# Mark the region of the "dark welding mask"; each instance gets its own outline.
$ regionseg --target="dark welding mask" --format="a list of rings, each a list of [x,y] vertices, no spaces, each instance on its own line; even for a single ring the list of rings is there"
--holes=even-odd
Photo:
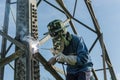
[[[50,35],[53,39],[52,38],[53,44],[53,48],[58,51],[61,52],[63,51],[64,47],[64,42],[63,37],[65,37],[66,31],[67,33],[64,23],[60,20],[57,19],[49,23],[47,27],[48,29],[48,31]]]
[[[48,27],[48,31],[51,37],[61,36],[65,34],[66,34],[67,31],[65,26],[63,22],[62,21],[57,19],[58,20],[55,20],[49,23],[47,27]]]
[[[66,30],[67,26],[65,26],[65,22],[63,22],[60,20],[57,19],[53,21],[48,24],[47,29],[48,27],[48,32],[52,38],[53,43],[53,47],[54,49],[60,51],[58,52],[62,52],[64,48],[64,45],[69,43],[68,42],[66,39],[67,29]]]

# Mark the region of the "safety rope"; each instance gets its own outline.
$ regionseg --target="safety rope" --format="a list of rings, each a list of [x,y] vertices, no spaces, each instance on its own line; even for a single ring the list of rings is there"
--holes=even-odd
[[[62,63],[62,66],[65,78],[66,78],[66,74],[65,70],[64,63]]]

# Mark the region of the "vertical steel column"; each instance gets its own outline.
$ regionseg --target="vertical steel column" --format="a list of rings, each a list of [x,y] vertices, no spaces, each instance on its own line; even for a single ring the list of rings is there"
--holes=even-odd
[[[107,50],[105,46],[103,39],[101,38],[99,40],[101,47],[104,53],[103,53],[104,55],[103,56],[105,59],[106,62],[109,62],[109,64],[107,63],[107,66],[108,66],[111,75],[112,80],[117,80],[114,70],[113,70],[113,67],[111,66],[112,65],[109,57],[107,52]],[[92,9],[92,6],[90,2],[90,0],[84,0],[89,11],[90,14],[93,21],[93,23],[97,32],[97,36],[100,36],[101,35],[100,28],[99,24],[98,23],[96,18],[93,9]],[[107,75],[105,74],[104,79],[106,80],[108,78],[105,77]],[[104,73],[106,73],[106,71],[104,70]],[[103,64],[105,66],[105,64]],[[110,63],[111,65],[109,65]]]
[[[38,39],[38,33],[37,18],[37,7],[36,2],[37,4],[36,0],[17,0],[17,8],[16,23],[16,39],[22,43],[26,45],[27,49],[25,52],[25,53],[26,54],[21,57],[15,60],[15,75],[14,80],[39,80],[40,77],[39,72],[39,63],[33,56],[34,53],[32,51],[32,46],[31,48],[32,44],[31,46],[30,41],[26,41],[26,40],[24,41],[25,36],[28,37],[26,36],[30,36],[36,40]],[[18,49],[16,46],[16,50]]]
[[[11,0],[6,0],[5,11],[4,22],[3,27],[3,31],[6,35],[8,32],[8,28],[9,20],[10,8],[10,4]],[[2,41],[1,52],[0,54],[2,59],[5,58],[5,54],[6,50],[7,42],[6,38],[2,37]],[[4,67],[0,68],[0,79],[3,80],[4,76]]]

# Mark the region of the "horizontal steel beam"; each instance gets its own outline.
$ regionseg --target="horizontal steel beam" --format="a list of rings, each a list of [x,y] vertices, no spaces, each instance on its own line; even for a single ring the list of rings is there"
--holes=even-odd
[[[105,69],[97,69],[94,71],[103,71]],[[110,68],[105,68],[107,70]]]

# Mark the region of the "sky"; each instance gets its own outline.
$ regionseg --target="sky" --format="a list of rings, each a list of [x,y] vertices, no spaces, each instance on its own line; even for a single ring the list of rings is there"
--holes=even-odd
[[[103,38],[112,64],[113,66],[113,68],[118,79],[119,80],[120,80],[120,67],[119,69],[120,63],[119,64],[120,59],[120,48],[120,37],[118,36],[120,33],[119,20],[120,22],[120,9],[119,11],[120,5],[120,0],[103,0],[105,1],[97,0],[91,0],[91,3],[96,17],[100,26],[100,29],[103,34]],[[44,37],[43,33],[47,32],[47,24],[51,21],[55,19],[60,19],[64,21],[66,18],[66,16],[57,10],[46,4],[43,0],[40,5],[38,7],[38,21],[39,39],[40,39]],[[88,25],[92,28],[94,29],[94,26],[91,19],[87,9],[84,3],[84,0],[78,0],[77,8],[76,9],[75,18],[79,19],[82,22]],[[89,49],[96,38],[96,34],[95,34],[81,25],[72,20],[73,21],[79,36],[82,36],[88,48]],[[92,60],[94,64],[94,69],[100,69],[103,67],[102,62],[102,56],[101,58],[102,53],[101,48],[99,42],[97,42],[97,43],[93,49],[90,54],[92,58]],[[43,50],[40,48],[51,48],[52,46],[51,40],[50,40],[44,44],[45,45],[40,46],[39,51],[48,61],[52,56],[50,51]],[[3,25],[4,19],[5,1],[6,0],[0,0],[0,28],[1,30]],[[9,31],[10,32],[8,32],[11,37],[15,37],[15,24],[11,14],[10,13]],[[13,80],[13,76],[14,72],[8,65],[6,65],[5,70],[5,80]],[[41,73],[45,72],[43,73],[45,74],[41,74],[41,79],[44,80],[54,80],[52,76],[47,72],[41,64]],[[65,4],[65,5],[71,14],[73,11],[73,6],[74,0],[68,1],[70,0],[64,0]],[[100,72],[96,72],[99,78],[99,80],[103,80],[103,73],[101,70]],[[12,6],[11,4],[11,8],[13,12],[14,16],[16,16],[16,8],[14,3]],[[12,53],[14,52],[14,45],[7,55],[8,56]],[[56,3],[55,0],[48,0],[52,3],[59,7]],[[108,80],[110,80],[110,76],[108,70],[107,72],[107,76]],[[70,27],[68,29],[69,32],[73,33]],[[1,48],[1,35],[0,37],[0,50]],[[56,64],[56,66],[61,66],[60,64]],[[14,65],[14,62],[11,62],[12,65]],[[8,42],[8,44],[9,46],[10,42]],[[11,1],[15,1],[17,0],[13,0]],[[45,76],[48,75],[47,77]],[[48,55],[50,56],[47,56]]]

